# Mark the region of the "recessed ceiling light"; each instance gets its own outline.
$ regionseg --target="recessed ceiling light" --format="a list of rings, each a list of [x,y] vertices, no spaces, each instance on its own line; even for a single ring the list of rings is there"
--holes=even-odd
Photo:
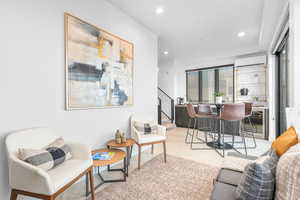
[[[164,12],[164,8],[162,7],[157,7],[156,10],[156,14],[162,14]]]
[[[170,53],[167,51],[162,52],[166,55],[168,55]]]
[[[244,32],[239,32],[238,35],[238,37],[244,37],[246,33]]]

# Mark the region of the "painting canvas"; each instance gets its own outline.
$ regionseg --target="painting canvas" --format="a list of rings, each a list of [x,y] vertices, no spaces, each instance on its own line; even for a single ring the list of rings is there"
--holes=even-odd
[[[69,14],[65,14],[65,29],[66,51],[66,107],[68,110],[75,109],[100,108],[132,105],[133,103],[133,44],[86,22]]]

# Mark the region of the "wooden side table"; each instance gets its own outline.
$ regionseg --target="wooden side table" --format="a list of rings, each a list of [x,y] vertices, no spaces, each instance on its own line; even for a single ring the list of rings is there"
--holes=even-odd
[[[97,173],[100,179],[101,179],[101,183],[96,186],[95,189],[95,190],[105,183],[120,182],[125,182],[126,180],[126,173],[127,167],[126,154],[124,151],[117,149],[98,149],[92,151],[92,155],[96,154],[97,153],[109,152],[113,152],[115,153],[113,157],[109,160],[93,160],[93,167],[96,168],[97,168]],[[123,179],[105,180],[102,176],[100,172],[99,168],[105,166],[110,166],[110,165],[118,162],[120,161],[123,160],[123,169],[116,169],[113,171],[119,171],[123,172],[124,177]],[[88,196],[90,192],[89,193],[88,175],[86,177],[86,196]]]
[[[129,173],[128,170],[128,168],[130,164],[130,160],[131,158],[133,145],[136,143],[135,140],[134,140],[130,138],[129,137],[125,143],[118,144],[114,141],[116,140],[111,140],[107,142],[107,147],[110,148],[126,148],[126,155],[127,153],[126,158],[127,162],[126,163],[126,169],[125,173],[127,177]],[[108,171],[113,171],[118,170],[120,169],[110,169],[110,167],[108,164]]]

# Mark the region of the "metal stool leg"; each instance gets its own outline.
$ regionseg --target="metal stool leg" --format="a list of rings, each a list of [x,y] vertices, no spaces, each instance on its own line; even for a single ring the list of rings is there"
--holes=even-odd
[[[242,127],[244,128],[241,128],[242,133],[243,131],[248,133],[249,135],[249,133],[252,135],[250,135],[253,141],[254,146],[253,144],[253,146],[249,146],[248,144],[247,149],[254,149],[258,146],[257,145],[254,133],[255,133],[254,130],[256,129],[251,120],[250,117],[247,117],[243,119],[242,122]],[[247,131],[247,129],[245,125],[246,121],[246,119],[248,120],[252,128],[251,127],[252,131]],[[243,139],[240,141],[236,141],[235,143],[243,144],[244,143]],[[236,147],[236,149],[243,149],[243,147]],[[246,135],[245,133],[244,135]]]
[[[193,150],[215,150],[215,147],[213,146],[197,147],[193,147],[194,144],[207,144],[207,132],[209,131],[205,131],[205,140],[199,137],[200,130],[199,132],[199,121],[205,119],[203,118],[197,118],[195,119],[194,128],[195,132],[193,132],[190,147]],[[208,130],[212,132],[212,129],[211,128],[207,128],[210,129]],[[197,142],[193,141],[195,140],[195,137],[198,141]],[[209,118],[208,120],[210,120]],[[196,133],[196,137],[195,136]]]
[[[199,118],[193,118],[194,122],[193,131],[191,135],[191,137],[192,137],[190,142],[187,143],[190,144],[190,148],[194,150],[205,150],[202,148],[193,148],[193,144],[203,144],[206,142],[200,138],[199,135]],[[194,141],[196,139],[199,141]]]
[[[188,137],[189,135],[190,137],[190,126],[192,119],[193,118],[189,118],[188,125],[188,127],[185,139],[185,143],[187,144],[190,142],[187,141]]]
[[[192,135],[190,146],[191,149],[194,148],[192,147],[194,138],[195,130],[197,122],[197,118],[194,118],[194,126],[193,130]]]
[[[243,125],[244,124],[240,122],[240,130],[242,138],[244,145],[245,154],[247,157],[247,148],[245,138],[242,127]]]
[[[253,124],[251,119],[248,115],[248,119],[253,131],[252,132],[252,138],[254,143],[254,147],[255,149],[257,145],[256,142],[254,135],[254,132],[257,132],[257,129]]]
[[[206,131],[204,132],[205,136],[205,143],[207,143],[207,132]]]
[[[210,130],[211,132],[210,122],[209,124],[210,119],[208,118],[200,118],[198,124],[198,130],[200,130],[201,130],[201,132],[199,131],[200,133],[203,132],[204,134],[204,140],[199,136],[200,134],[197,134],[197,139],[201,141],[203,142],[201,143],[207,143],[207,135]]]
[[[222,131],[223,135],[222,139],[223,147],[223,151],[222,149],[223,153],[223,157],[225,157],[225,140],[224,142],[225,134],[225,122],[224,120],[222,124],[221,122],[221,127],[220,127]]]

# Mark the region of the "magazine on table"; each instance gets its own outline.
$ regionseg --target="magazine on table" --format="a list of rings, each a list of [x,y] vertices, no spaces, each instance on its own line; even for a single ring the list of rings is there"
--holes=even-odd
[[[115,153],[116,152],[101,152],[93,154],[93,160],[111,160],[113,157]]]

